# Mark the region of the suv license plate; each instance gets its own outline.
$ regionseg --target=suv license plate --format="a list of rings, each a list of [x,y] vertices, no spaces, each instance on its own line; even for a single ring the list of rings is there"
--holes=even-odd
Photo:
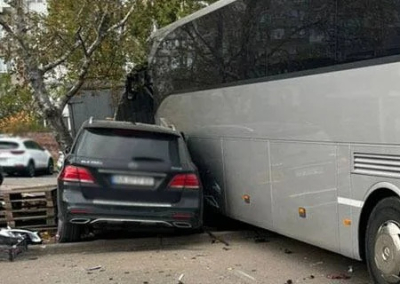
[[[112,178],[112,183],[115,184],[133,185],[144,186],[154,186],[155,182],[153,177],[144,177],[132,176],[114,175]]]

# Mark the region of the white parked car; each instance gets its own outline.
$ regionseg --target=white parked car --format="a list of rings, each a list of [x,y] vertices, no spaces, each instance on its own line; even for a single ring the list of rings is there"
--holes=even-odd
[[[0,137],[0,167],[2,167],[4,172],[10,174],[23,174],[32,178],[38,171],[43,171],[49,174],[53,174],[54,168],[54,162],[50,152],[42,147],[36,142],[31,139],[20,138],[16,137]]]

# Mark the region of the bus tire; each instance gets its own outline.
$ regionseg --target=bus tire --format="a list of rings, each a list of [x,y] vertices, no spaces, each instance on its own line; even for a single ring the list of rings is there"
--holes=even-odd
[[[400,283],[400,199],[396,197],[390,197],[382,200],[375,206],[369,218],[367,227],[365,240],[366,244],[366,259],[368,270],[374,283],[379,284],[391,284]]]

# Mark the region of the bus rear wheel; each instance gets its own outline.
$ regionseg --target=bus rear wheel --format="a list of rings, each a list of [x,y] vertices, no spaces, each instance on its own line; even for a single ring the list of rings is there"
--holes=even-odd
[[[395,197],[389,197],[391,198],[386,198],[379,202],[373,210],[368,222],[366,236],[366,260],[369,272],[375,284],[393,284],[400,283],[400,199]]]

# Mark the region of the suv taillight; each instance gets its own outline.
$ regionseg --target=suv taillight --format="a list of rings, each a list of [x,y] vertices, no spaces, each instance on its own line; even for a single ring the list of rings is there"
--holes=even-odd
[[[67,165],[60,174],[58,179],[62,181],[71,182],[91,183],[95,183],[95,181],[92,175],[89,170],[85,168],[68,165]]]
[[[198,178],[196,174],[177,174],[172,180],[169,185],[169,188],[180,189],[199,189],[200,187],[200,183]]]

